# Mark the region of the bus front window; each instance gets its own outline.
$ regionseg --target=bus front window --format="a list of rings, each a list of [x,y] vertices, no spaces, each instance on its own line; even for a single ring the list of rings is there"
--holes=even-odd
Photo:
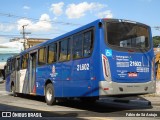
[[[149,35],[148,28],[146,26],[132,23],[124,22],[109,22],[106,24],[107,30],[107,42],[113,49],[115,48],[119,48],[117,49],[121,50],[121,48],[125,49],[132,48],[138,49],[136,48],[143,49],[149,49]]]

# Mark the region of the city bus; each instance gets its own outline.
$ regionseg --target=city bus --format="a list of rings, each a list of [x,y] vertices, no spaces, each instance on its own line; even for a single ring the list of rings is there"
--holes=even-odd
[[[109,96],[130,95],[135,95],[146,94],[155,92],[154,56],[152,40],[151,29],[149,26],[138,22],[120,19],[108,19],[99,19],[90,23],[65,34],[32,47],[22,52],[18,55],[8,59],[6,67],[6,90],[12,92],[14,96],[19,93],[24,94],[37,95],[44,96],[47,104],[50,105],[55,104],[57,100],[64,98],[77,98],[83,101],[91,101],[93,102],[97,100],[101,97]]]

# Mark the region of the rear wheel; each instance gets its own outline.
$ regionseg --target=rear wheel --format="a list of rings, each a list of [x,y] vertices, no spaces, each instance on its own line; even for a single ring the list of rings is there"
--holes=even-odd
[[[15,91],[15,87],[13,83],[11,86],[11,91],[13,96],[16,97],[17,97],[17,93]]]
[[[46,85],[45,92],[45,98],[47,105],[52,105],[56,103],[56,100],[54,96],[54,89],[52,84],[50,83]]]

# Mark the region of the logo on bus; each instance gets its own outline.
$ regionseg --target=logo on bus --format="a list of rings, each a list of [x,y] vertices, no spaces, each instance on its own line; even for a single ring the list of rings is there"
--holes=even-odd
[[[51,77],[55,77],[59,74],[57,73],[56,72],[56,68],[53,64],[52,68],[52,72],[51,75],[50,73]]]
[[[54,64],[52,67],[52,73],[54,74],[56,71]]]
[[[105,52],[105,54],[107,57],[111,57],[112,55],[112,50],[108,49],[106,49]]]

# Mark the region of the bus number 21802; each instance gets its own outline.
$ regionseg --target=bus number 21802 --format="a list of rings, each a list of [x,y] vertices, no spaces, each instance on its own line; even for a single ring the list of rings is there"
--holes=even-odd
[[[89,70],[89,64],[87,63],[85,64],[81,64],[77,65],[77,71],[80,71]]]
[[[130,61],[130,66],[142,66],[142,63],[138,61]]]

